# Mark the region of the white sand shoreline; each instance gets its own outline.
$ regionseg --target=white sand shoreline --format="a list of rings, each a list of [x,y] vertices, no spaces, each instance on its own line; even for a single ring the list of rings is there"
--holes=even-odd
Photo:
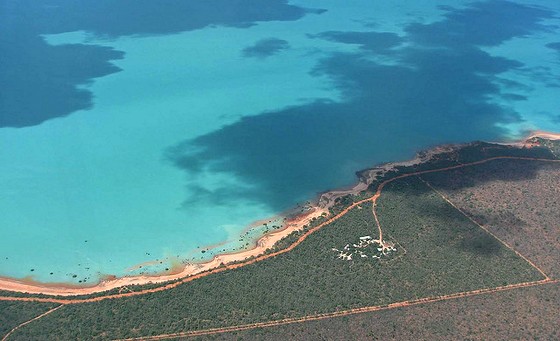
[[[324,214],[328,214],[328,210],[315,206],[303,214],[294,217],[286,222],[286,228],[266,234],[258,239],[254,248],[249,249],[238,252],[221,254],[215,255],[211,260],[199,263],[192,263],[181,267],[166,274],[152,275],[127,276],[116,278],[109,278],[91,286],[83,286],[64,283],[43,283],[30,280],[22,280],[0,277],[0,290],[4,290],[24,293],[53,295],[60,296],[71,296],[92,294],[132,285],[156,284],[180,279],[207,271],[218,267],[224,264],[228,264],[241,261],[263,254],[266,250],[271,248],[280,240],[295,231],[303,229],[313,218],[317,218]]]
[[[65,283],[43,283],[30,280],[22,280],[0,277],[0,289],[15,292],[61,296],[87,295],[133,285],[156,284],[181,279],[213,269],[225,264],[242,261],[262,254],[268,249],[272,248],[278,241],[295,231],[303,229],[311,220],[329,212],[329,208],[334,204],[336,198],[351,194],[356,194],[368,188],[369,184],[378,177],[398,166],[409,166],[427,161],[434,155],[459,146],[443,145],[418,154],[412,160],[388,163],[359,172],[359,180],[352,188],[325,192],[320,195],[315,204],[307,212],[293,217],[287,221],[284,229],[268,233],[258,239],[254,248],[237,252],[215,255],[211,260],[199,263],[194,263],[174,269],[170,273],[155,275],[140,275],[136,276],[112,277],[91,286],[74,285]],[[525,145],[526,140],[537,137],[556,140],[560,139],[560,134],[542,131],[534,131],[523,139],[509,143],[499,143],[520,146]]]

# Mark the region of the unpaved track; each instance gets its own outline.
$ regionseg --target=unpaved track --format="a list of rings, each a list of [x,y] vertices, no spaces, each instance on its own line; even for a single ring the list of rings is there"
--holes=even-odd
[[[412,306],[422,304],[448,300],[461,298],[478,295],[495,293],[503,291],[524,288],[546,284],[558,283],[560,280],[554,280],[546,279],[544,280],[521,283],[493,288],[481,289],[471,291],[439,296],[403,301],[385,305],[373,306],[352,309],[341,311],[306,316],[299,318],[293,318],[271,321],[219,328],[201,330],[160,335],[125,339],[118,339],[118,341],[153,340],[159,340],[190,337],[209,335],[253,329],[313,321],[337,317],[352,315],[362,313],[379,311]]]
[[[57,310],[62,307],[64,305],[60,305],[56,307],[51,309],[46,312],[20,324],[8,332],[2,339],[2,341],[6,341],[10,335],[14,333],[15,331],[24,326],[47,315]]]
[[[451,206],[458,211],[473,223],[490,235],[501,243],[502,245],[511,250],[518,256],[523,259],[533,267],[540,272],[542,276],[546,279],[551,279],[546,273],[530,260],[522,254],[516,250],[507,243],[498,237],[492,232],[487,228],[479,223],[475,220],[473,218],[452,202],[442,193],[434,188],[430,183],[420,177],[418,178],[427,185],[430,189],[436,193]]]
[[[469,163],[429,170],[414,172],[400,175],[382,182],[374,195],[368,198],[355,202],[336,215],[322,223],[310,229],[300,236],[296,241],[286,248],[276,252],[259,256],[249,260],[238,263],[225,266],[184,278],[176,282],[154,288],[131,292],[114,294],[89,298],[84,298],[64,299],[52,297],[22,297],[0,296],[0,301],[16,301],[43,302],[65,304],[76,304],[90,302],[97,302],[109,299],[115,299],[135,296],[158,292],[171,289],[188,282],[210,275],[252,264],[289,252],[299,245],[313,233],[339,219],[357,206],[367,202],[373,202],[373,212],[379,235],[379,241],[383,242],[382,230],[375,208],[376,203],[386,185],[397,180],[409,177],[432,173],[448,171],[482,164],[496,160],[521,160],[560,163],[560,160],[524,157],[502,156],[498,156]],[[530,261],[529,261],[538,271],[543,272]],[[506,244],[507,248],[513,249]]]
[[[53,312],[67,304],[76,304],[135,296],[167,290],[202,277],[255,263],[291,251],[300,244],[310,235],[325,226],[339,219],[356,207],[368,201],[372,201],[372,211],[379,233],[379,241],[383,246],[383,232],[375,209],[377,201],[386,185],[397,180],[413,176],[452,170],[483,164],[495,160],[521,160],[560,163],[560,160],[523,157],[499,156],[463,164],[435,169],[415,172],[400,175],[382,182],[373,196],[354,203],[333,217],[307,231],[288,247],[273,253],[259,256],[247,261],[225,266],[184,278],[177,282],[155,288],[132,292],[80,299],[68,299],[0,296],[0,301],[25,301],[59,303],[60,305],[34,318],[19,325],[10,331],[2,340],[3,341],[18,329]],[[153,336],[128,339],[124,340],[157,340],[206,335],[288,324],[304,322],[368,312],[392,309],[476,295],[493,293],[508,290],[559,282],[559,280],[553,280],[532,262],[470,217],[424,180],[420,178],[435,192],[441,196],[446,202],[458,210],[471,221],[498,240],[506,247],[516,253],[544,276],[543,280],[514,284],[492,288],[479,289],[471,291],[445,295],[398,302],[385,305],[364,307],[347,310],[301,317],[219,328]]]

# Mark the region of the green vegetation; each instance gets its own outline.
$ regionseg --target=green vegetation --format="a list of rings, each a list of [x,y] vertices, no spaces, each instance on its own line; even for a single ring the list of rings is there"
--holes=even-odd
[[[0,301],[0,339],[11,330],[22,323],[27,321],[57,306],[57,304],[45,303],[24,302],[4,301]]]
[[[254,341],[317,340],[558,340],[559,331],[560,311],[556,305],[560,300],[560,285],[557,283],[514,290],[498,292],[490,295],[482,295],[396,309],[366,313],[315,321],[204,336],[192,340]]]
[[[369,258],[350,261],[340,260],[332,249],[354,242],[361,236],[369,235],[378,237],[370,203],[363,204],[312,235],[292,251],[273,258],[237,269],[207,276],[166,291],[125,298],[67,306],[19,330],[12,336],[16,339],[42,339],[47,333],[50,338],[71,339],[101,339],[134,337],[226,326],[315,314],[474,290],[542,279],[537,270],[465,217],[415,176],[388,183],[378,203],[377,210],[386,241],[396,243],[397,253],[381,261]],[[339,212],[355,201],[372,195],[382,181],[406,173],[455,165],[502,155],[553,159],[559,144],[541,142],[541,147],[523,149],[484,143],[476,143],[438,155],[431,161],[424,164],[399,168],[386,174],[358,196],[347,196],[339,199],[332,212]],[[9,329],[52,308],[52,304],[3,302],[0,306],[0,327]],[[461,168],[462,180],[459,186],[467,189],[476,184],[471,180],[483,166]],[[438,178],[458,184],[451,177],[453,172],[437,172],[422,177],[436,183]],[[274,250],[287,248],[304,232],[296,232],[279,242]],[[492,161],[483,168],[495,169],[490,174],[497,174],[505,161]],[[471,205],[473,194],[469,189],[465,200]],[[320,223],[323,217],[308,225],[305,230]],[[135,286],[134,291],[159,285]],[[526,175],[507,180],[524,180]],[[24,294],[10,293],[16,297]]]
[[[545,148],[549,149],[556,157],[560,157],[560,140],[550,140],[542,138],[537,137],[529,141],[532,141]]]
[[[407,178],[390,184],[379,201],[378,211],[387,241],[396,241],[400,255],[386,262],[366,259],[349,262],[337,259],[333,247],[344,245],[360,236],[377,234],[369,203],[352,210],[342,218],[318,231],[289,253],[235,270],[208,276],[167,291],[128,298],[68,306],[31,324],[14,335],[22,339],[37,338],[47,332],[62,339],[119,338],[159,334],[278,319],[365,306],[380,305],[405,300],[541,279],[540,274],[523,260],[491,238],[416,178]]]
[[[514,160],[498,160],[472,168],[465,168],[446,173],[446,177],[430,175],[422,176],[466,213],[491,231],[499,238],[510,245],[537,265],[551,278],[558,278],[560,271],[560,233],[558,221],[560,221],[560,210],[558,198],[558,189],[560,185],[560,163]]]
[[[452,150],[443,152],[435,155],[427,162],[410,166],[400,166],[389,172],[384,175],[383,180],[389,179],[399,175],[428,170],[460,165],[474,162],[495,157],[500,157],[504,156],[513,157],[523,157],[549,159],[556,159],[558,158],[553,151],[554,146],[558,146],[557,143],[549,141],[550,143],[546,145],[542,143],[543,146],[530,148],[523,148],[507,145],[502,145],[483,142],[474,142]],[[370,185],[370,190],[374,192],[381,181],[377,181]]]

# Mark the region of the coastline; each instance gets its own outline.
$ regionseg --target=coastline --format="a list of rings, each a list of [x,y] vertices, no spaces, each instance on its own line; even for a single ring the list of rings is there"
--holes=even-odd
[[[379,177],[399,166],[410,166],[428,161],[435,155],[463,146],[464,144],[437,146],[426,151],[419,152],[413,159],[407,161],[386,163],[356,172],[359,181],[351,188],[334,190],[321,193],[305,213],[294,214],[288,218],[283,229],[271,232],[264,235],[257,240],[253,248],[243,250],[238,252],[218,254],[208,261],[178,266],[164,274],[125,276],[121,277],[109,276],[98,283],[90,286],[75,285],[64,283],[43,283],[30,280],[0,277],[0,290],[4,290],[23,293],[52,295],[57,296],[71,296],[92,294],[132,285],[156,284],[180,279],[198,274],[218,267],[222,265],[240,261],[263,254],[266,250],[271,248],[279,241],[293,232],[301,230],[313,219],[329,213],[329,209],[335,203],[336,199],[349,194],[357,194],[364,190]],[[492,142],[506,145],[523,146],[530,145],[529,140],[537,137],[554,140],[560,140],[560,134],[542,131],[533,131],[527,136],[516,141],[506,142]]]
[[[313,219],[319,217],[324,213],[328,214],[328,210],[315,206],[303,214],[298,215],[287,220],[285,228],[265,234],[257,240],[253,248],[244,250],[239,252],[218,254],[209,261],[198,263],[193,263],[183,266],[179,266],[164,274],[115,277],[107,278],[92,286],[83,286],[64,283],[42,283],[29,280],[22,280],[0,277],[0,290],[32,294],[41,294],[57,296],[72,296],[93,294],[118,288],[134,285],[157,284],[180,279],[201,273],[218,267],[222,265],[245,260],[262,254],[268,249],[272,248],[277,242],[295,231],[299,231]]]
[[[560,138],[560,133],[556,133],[544,131],[540,131],[538,130],[530,133],[524,140],[526,140],[534,138],[543,138],[553,140],[559,140]]]

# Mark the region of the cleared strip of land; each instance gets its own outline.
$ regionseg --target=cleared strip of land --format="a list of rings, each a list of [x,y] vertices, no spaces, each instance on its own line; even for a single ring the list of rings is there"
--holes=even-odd
[[[133,337],[142,338],[143,330],[159,331],[151,323],[165,323],[165,317],[152,314],[157,311],[187,297],[193,301],[178,303],[184,309],[187,302],[189,307],[178,316],[173,316],[161,330],[176,330],[170,333],[160,333],[160,338],[205,335],[317,320],[366,312],[399,308],[432,302],[535,286],[556,282],[534,262],[484,226],[431,183],[438,174],[449,174],[467,169],[478,169],[477,165],[519,161],[546,164],[559,164],[560,160],[517,156],[496,156],[477,161],[395,175],[378,184],[374,195],[348,205],[332,217],[307,230],[285,248],[242,262],[225,266],[163,286],[95,297],[65,299],[46,297],[0,297],[4,301],[42,302],[59,303],[73,309],[54,314],[44,313],[19,325],[26,326],[22,335],[33,337],[34,333],[64,321],[65,326],[52,330],[53,334],[73,337],[67,332],[75,325],[85,325],[78,320],[93,315],[103,317],[87,334],[93,336],[97,334],[124,339],[133,330]],[[359,236],[372,233],[372,229],[377,232],[379,244],[396,242],[407,253],[378,264],[354,262],[349,266],[328,253],[332,248]],[[266,318],[257,310],[250,312],[252,303],[224,300],[220,293],[206,302],[198,302],[195,296],[219,284],[229,288],[236,283],[248,285],[253,290],[229,293],[256,300],[257,308],[271,306],[274,313]],[[106,309],[114,313],[117,321],[138,320],[133,316],[117,316],[142,303],[148,325],[140,327],[133,322],[121,328],[108,319]],[[277,295],[270,296],[272,291],[281,295],[284,289],[299,290],[308,282],[320,285],[304,290],[298,301],[282,302],[291,312],[276,304]],[[197,306],[213,309],[209,301],[215,300],[226,303],[209,315],[204,312],[197,317]],[[324,297],[334,297],[335,293],[342,297],[330,307],[324,306]],[[364,287],[375,288],[376,292],[368,292],[347,277],[354,276]],[[261,279],[271,284],[269,290],[260,290]],[[236,306],[244,318],[230,316]],[[231,319],[248,322],[234,325],[227,322]],[[181,328],[174,320],[186,322],[187,328]],[[338,286],[321,282],[325,278],[335,282]],[[77,320],[69,323],[68,316],[78,316]],[[114,305],[115,298],[122,298],[122,303]],[[475,241],[473,245],[465,244],[464,240]],[[21,331],[17,325],[10,333]],[[479,254],[481,244],[486,254]],[[367,300],[378,304],[366,305]],[[193,281],[189,286],[180,285]],[[308,238],[314,232],[316,237]]]
[[[49,310],[44,313],[24,322],[11,329],[2,339],[2,341],[6,341],[10,335],[20,328],[47,315],[52,313],[62,307],[64,305],[59,305]]]
[[[21,324],[43,314],[56,306],[55,304],[30,302],[17,302],[5,301],[0,303],[0,339],[11,330]]]
[[[187,277],[173,283],[159,287],[139,291],[80,299],[66,299],[48,298],[24,297],[0,296],[0,300],[17,301],[50,302],[50,303],[73,304],[87,302],[95,302],[107,299],[111,299],[135,296],[144,294],[157,292],[174,288],[180,285],[202,277],[251,264],[286,253],[292,250],[302,242],[310,235],[325,226],[341,218],[352,209],[366,202],[371,201],[375,205],[383,190],[386,185],[394,181],[408,177],[447,171],[483,164],[495,160],[525,160],[560,163],[560,160],[523,157],[500,156],[469,163],[452,166],[429,170],[414,172],[405,174],[386,180],[379,185],[375,194],[369,198],[356,202],[345,208],[342,212],[307,231],[297,240],[288,247],[279,251],[273,253],[262,255],[246,261],[218,268]],[[374,206],[373,210],[378,229],[379,239],[382,243],[383,239],[382,229],[377,217]]]
[[[66,305],[67,309],[48,315],[18,331],[18,336],[33,338],[39,330],[46,330],[66,338],[79,337],[71,332],[79,328],[87,335],[122,339],[147,336],[151,333],[164,334],[188,333],[244,326],[261,326],[278,321],[303,321],[307,318],[317,318],[403,307],[422,303],[506,290],[548,283],[539,271],[468,219],[416,177],[411,175],[389,181],[373,196],[357,203],[328,221],[329,228],[317,228],[313,238],[299,237],[297,247],[289,246],[289,252],[274,253],[264,261],[257,264],[236,265],[234,271],[222,271],[171,289],[132,297],[120,296],[119,300],[102,298],[98,301]],[[383,240],[396,242],[407,250],[406,255],[387,261],[376,262],[366,261],[345,262],[337,259],[331,249],[376,230],[383,225]],[[373,199],[379,224],[372,217]],[[479,252],[479,242],[485,247],[487,252]],[[438,172],[433,170],[421,173]]]
[[[137,338],[119,339],[121,341],[146,340],[159,340],[186,337],[208,335],[268,327],[314,321],[363,313],[379,311],[412,306],[422,304],[442,301],[472,296],[484,294],[496,293],[503,291],[559,282],[555,280],[546,279],[540,281],[521,283],[500,287],[476,290],[447,295],[410,300],[377,306],[372,306],[321,314],[306,316],[299,318],[286,319],[234,326],[178,333],[168,334],[164,334],[153,336],[145,336]]]
[[[367,312],[310,321],[219,333],[213,333],[201,335],[161,336],[159,340],[172,339],[184,339],[224,341],[242,341],[249,340],[284,341],[287,335],[294,340],[439,340],[443,341],[459,339],[480,340],[557,340],[560,336],[560,331],[557,323],[560,319],[560,312],[557,308],[556,302],[560,301],[560,284],[557,280],[533,286],[431,302],[404,307]]]

